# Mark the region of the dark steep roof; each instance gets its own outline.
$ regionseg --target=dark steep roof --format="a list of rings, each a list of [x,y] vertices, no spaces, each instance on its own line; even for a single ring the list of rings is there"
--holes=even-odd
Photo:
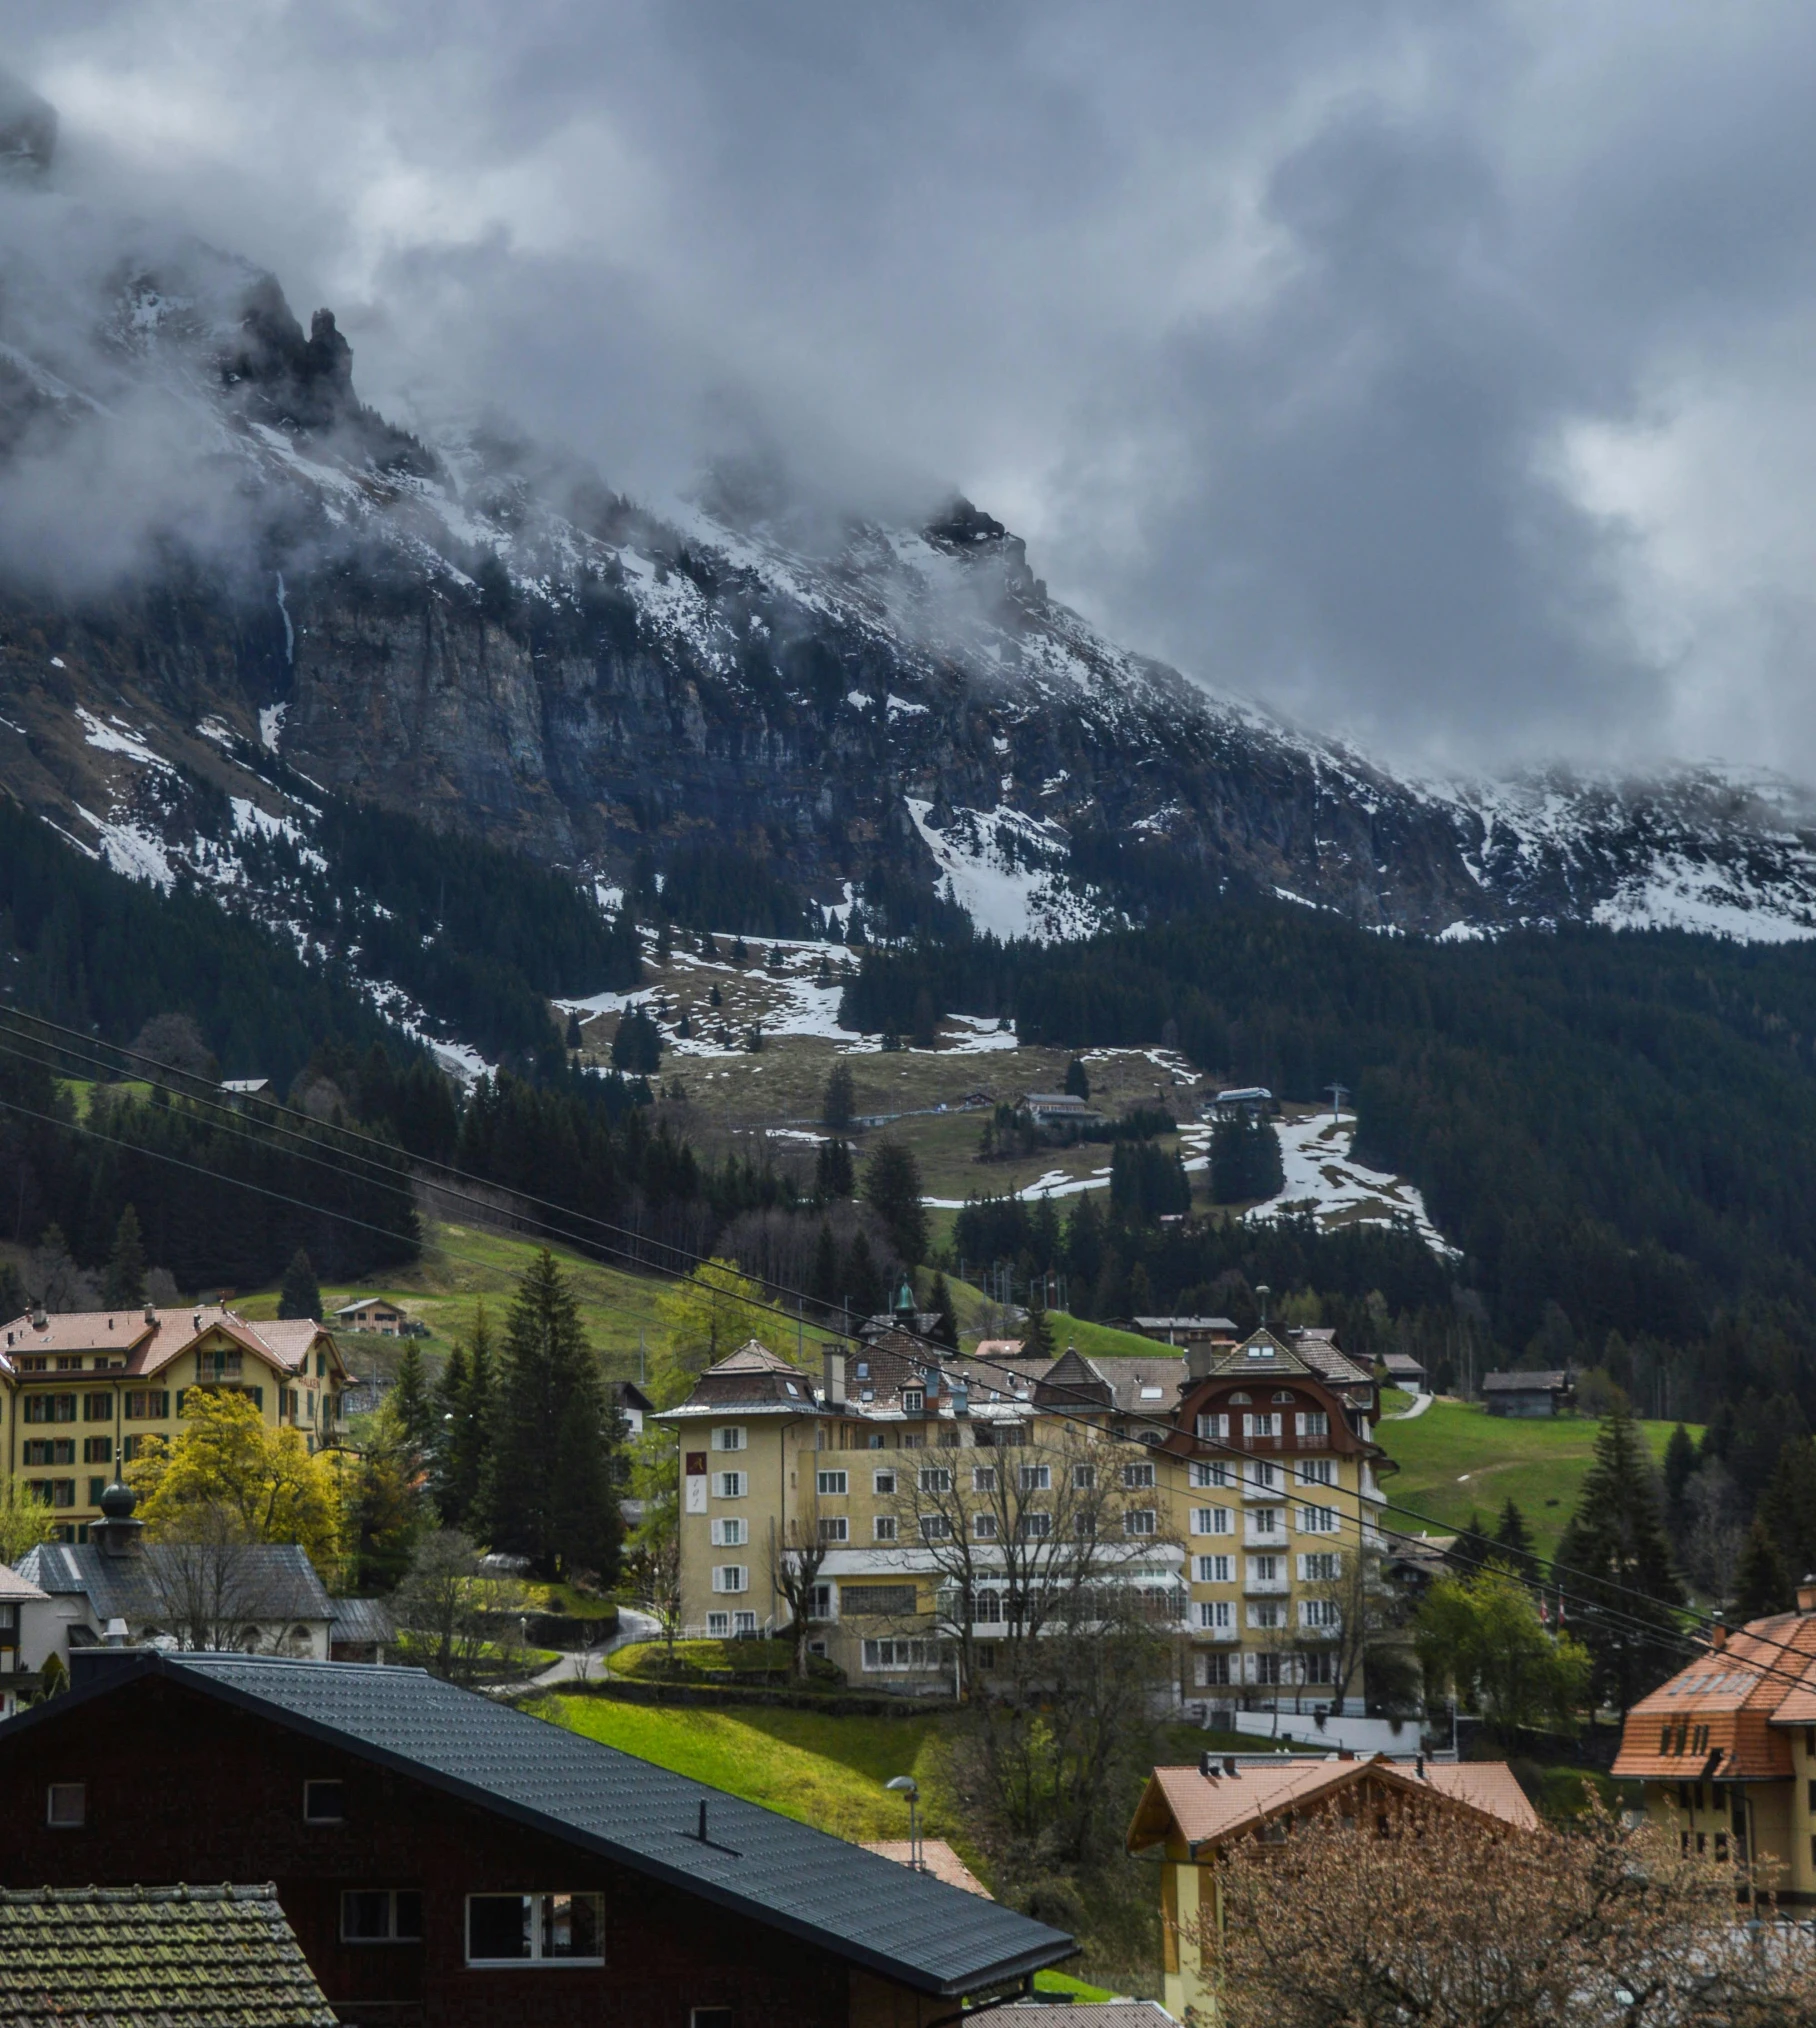
[[[268,1885],[101,1889],[0,1889],[0,2028],[72,2028],[72,2024],[130,2028],[334,2028],[335,2020],[277,1903],[275,1887]]]
[[[75,1691],[9,1721],[11,1731],[54,1721],[61,1712],[148,1675],[160,1675],[411,1775],[441,1790],[666,1882],[923,1992],[956,1995],[1072,1956],[1074,1940],[1058,1930],[907,1869],[809,1826],[411,1669],[136,1650],[85,1654]],[[707,1806],[707,1844],[697,1837],[702,1803]]]
[[[332,1604],[306,1552],[297,1544],[247,1544],[207,1553],[181,1545],[142,1544],[125,1556],[107,1555],[97,1544],[48,1544],[37,1545],[21,1560],[18,1573],[50,1595],[85,1595],[97,1619],[122,1618],[135,1627],[171,1619],[192,1595],[219,1603],[215,1616],[259,1621],[328,1621]],[[183,1560],[202,1553],[231,1557],[232,1575],[216,1580],[186,1576]]]

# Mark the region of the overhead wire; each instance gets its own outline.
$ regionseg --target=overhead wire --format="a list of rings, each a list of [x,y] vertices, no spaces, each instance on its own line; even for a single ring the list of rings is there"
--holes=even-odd
[[[397,1180],[397,1160],[425,1160],[445,1176],[526,1202],[628,1240],[635,1249],[653,1245],[689,1263],[687,1270],[637,1258],[635,1263],[682,1280],[694,1269],[718,1265],[707,1256],[547,1199],[501,1186],[435,1158],[417,1158],[374,1135],[337,1123],[330,1130],[338,1141],[344,1139],[380,1150],[385,1161],[350,1150],[369,1172],[360,1178],[366,1185],[414,1198],[414,1188]],[[1553,1575],[1521,1579],[1541,1597],[1555,1595],[1563,1606],[1573,1604],[1612,1625],[1623,1626],[1652,1640],[1693,1647],[1700,1653],[1708,1652],[1706,1638],[1700,1641],[1686,1629],[1637,1617],[1610,1606],[1606,1600],[1577,1592],[1558,1581],[1561,1577],[1575,1577],[1601,1591],[1635,1599],[1654,1611],[1696,1621],[1708,1634],[1715,1622],[1595,1573],[1582,1571],[1553,1559],[1533,1557],[1532,1563]],[[217,1130],[268,1149],[272,1143],[252,1129],[254,1119],[294,1140],[305,1141],[314,1149],[322,1145],[317,1132],[249,1114],[210,1095],[166,1082],[174,1067],[120,1045],[99,1045],[161,1074],[144,1080],[211,1114],[210,1124]],[[246,1189],[319,1216],[329,1217],[395,1239],[395,1230],[237,1178],[231,1178],[161,1151],[121,1142],[96,1130],[0,1100],[11,1111],[161,1160],[230,1187]],[[4,1010],[5,1017],[27,1019],[68,1041],[44,1040],[40,1046],[111,1071],[115,1069],[98,1050],[94,1039],[39,1015],[20,1016],[17,1010]],[[1446,1524],[1420,1510],[1383,1498],[1372,1502],[1358,1491],[1340,1487],[1317,1488],[1325,1498],[1318,1504],[1334,1504],[1336,1498],[1356,1503],[1358,1522],[1368,1520],[1370,1506],[1442,1529]],[[608,1248],[543,1219],[524,1217],[520,1211],[511,1213],[515,1221],[576,1248],[588,1247],[618,1255],[627,1249]],[[471,1206],[484,1217],[499,1216],[498,1205],[452,1188],[445,1182],[425,1177],[430,1186]],[[743,1306],[771,1314],[798,1329],[804,1314],[763,1298],[739,1298]],[[1252,1460],[1254,1454],[1238,1446],[1191,1433],[1193,1444],[1238,1460]],[[1180,1426],[1164,1416],[1137,1409],[1121,1412],[1124,1420],[1147,1424],[1170,1434],[1178,1432]],[[895,1327],[935,1359],[952,1356],[954,1351],[911,1327]],[[1026,1379],[1026,1375],[1000,1361],[979,1359],[975,1354],[965,1356],[968,1363],[1013,1381]],[[0,1040],[0,1050],[55,1073],[59,1064]],[[1095,1430],[1096,1420],[1074,1410],[1061,1410],[1050,1402],[1042,1404],[1043,1411]],[[334,1171],[337,1165],[322,1156],[295,1148],[277,1151]],[[492,1265],[442,1246],[439,1251],[478,1267]],[[597,1306],[625,1315],[636,1315],[624,1305],[601,1301]],[[794,1295],[798,1306],[810,1300],[803,1292],[784,1289],[783,1295]],[[1144,1451],[1153,1448],[1139,1439],[1124,1439]],[[1785,1653],[1799,1653],[1784,1643],[1770,1643]],[[276,1114],[286,1110],[267,1103],[263,1111]],[[1454,1549],[1445,1553],[1447,1560],[1457,1560]],[[816,1311],[825,1308],[815,1300]]]

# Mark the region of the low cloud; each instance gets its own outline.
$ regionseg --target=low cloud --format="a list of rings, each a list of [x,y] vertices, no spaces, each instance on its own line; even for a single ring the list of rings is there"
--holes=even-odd
[[[1053,591],[1201,680],[1431,765],[1718,752],[1816,774],[1807,547],[1816,410],[1809,367],[1816,148],[1801,87],[1816,57],[1816,16],[1786,4],[1710,10],[1358,0],[1270,10],[1160,3],[1131,19],[1085,5],[857,9],[823,0],[664,7],[579,0],[399,0],[383,10],[285,0],[14,0],[10,61],[61,113],[56,189],[74,206],[174,223],[275,268],[300,311],[332,302],[356,348],[361,392],[406,419],[487,400],[646,499],[683,489],[712,454],[777,445],[820,493],[888,509],[959,487],[1022,532]],[[26,539],[30,500],[0,496],[0,540]]]

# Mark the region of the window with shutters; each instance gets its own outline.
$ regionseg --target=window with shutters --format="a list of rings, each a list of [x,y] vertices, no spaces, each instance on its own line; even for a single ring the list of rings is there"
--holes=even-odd
[[[1230,1416],[1226,1413],[1201,1413],[1195,1417],[1195,1432],[1198,1438],[1209,1441],[1227,1441],[1230,1433]]]
[[[114,1413],[114,1397],[111,1393],[89,1392],[83,1396],[83,1420],[92,1423],[112,1421]]]
[[[1208,1461],[1194,1460],[1189,1467],[1189,1483],[1193,1488],[1230,1487],[1234,1482],[1234,1472],[1230,1462],[1223,1460]]]
[[[25,1399],[23,1420],[28,1424],[52,1424],[76,1421],[76,1397],[74,1393],[62,1394],[29,1394]]]
[[[1298,1511],[1298,1524],[1301,1532],[1324,1534],[1335,1534],[1339,1529],[1337,1509],[1323,1506],[1301,1506]]]
[[[1335,1482],[1335,1460],[1328,1458],[1300,1460],[1295,1464],[1295,1480],[1302,1485],[1332,1486]]]
[[[130,1390],[126,1395],[125,1416],[127,1420],[160,1420],[168,1418],[170,1410],[170,1396],[167,1389]]]
[[[1192,1533],[1199,1535],[1224,1535],[1232,1532],[1232,1510],[1221,1507],[1200,1507],[1192,1511]]]
[[[1227,1554],[1203,1554],[1195,1559],[1197,1582],[1224,1584],[1233,1582],[1233,1557]]]
[[[1299,1558],[1299,1575],[1303,1582],[1327,1582],[1337,1580],[1341,1574],[1341,1555],[1336,1552],[1303,1553]]]
[[[1280,1414],[1272,1411],[1245,1413],[1243,1420],[1245,1437],[1259,1439],[1277,1438],[1280,1434]]]
[[[748,1570],[746,1566],[733,1564],[713,1566],[712,1587],[714,1592],[724,1594],[738,1594],[748,1591]]]
[[[1301,1440],[1321,1440],[1329,1437],[1329,1417],[1327,1411],[1302,1411],[1295,1415],[1296,1433]]]
[[[1197,1624],[1204,1629],[1214,1631],[1225,1631],[1233,1627],[1233,1604],[1228,1601],[1199,1601],[1197,1607]]]
[[[748,1541],[749,1522],[741,1517],[714,1517],[710,1523],[710,1535],[712,1546],[733,1547],[744,1546]]]
[[[746,1431],[743,1425],[716,1427],[713,1432],[713,1448],[723,1452],[737,1452],[746,1448]]]
[[[736,1471],[726,1471],[715,1475],[715,1491],[720,1499],[736,1499],[745,1497],[748,1485],[748,1474]]]

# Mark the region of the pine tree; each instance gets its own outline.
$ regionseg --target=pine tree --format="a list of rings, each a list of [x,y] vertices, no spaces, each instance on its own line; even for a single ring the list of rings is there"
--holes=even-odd
[[[1074,1058],[1069,1062],[1064,1078],[1063,1089],[1066,1093],[1088,1103],[1091,1093],[1087,1071],[1081,1060]]]
[[[959,1345],[957,1320],[949,1289],[943,1272],[937,1270],[933,1276],[929,1298],[930,1306],[938,1318],[933,1334],[936,1343],[955,1351]]]
[[[566,1048],[576,1051],[582,1049],[584,1040],[582,1026],[578,1009],[570,1010],[566,1032]]]
[[[853,1235],[846,1258],[842,1294],[849,1303],[853,1318],[861,1320],[881,1313],[886,1307],[887,1291],[865,1232],[861,1227]]]
[[[469,1353],[457,1340],[437,1394],[441,1420],[435,1463],[434,1487],[437,1506],[446,1526],[464,1526],[476,1505],[490,1443],[494,1377],[491,1332],[484,1301],[476,1303]]]
[[[1492,1541],[1477,1510],[1472,1508],[1465,1526],[1458,1532],[1448,1556],[1449,1563],[1464,1574],[1471,1575],[1485,1567]]]
[[[523,1276],[507,1325],[498,1384],[498,1403],[479,1505],[485,1533],[493,1549],[524,1555],[548,1577],[585,1569],[610,1583],[617,1572],[620,1526],[612,1479],[619,1420],[607,1400],[594,1355],[587,1344],[573,1293],[550,1251],[543,1249]]]
[[[1051,1362],[1056,1355],[1051,1325],[1044,1306],[1031,1302],[1023,1332],[1020,1357]]]
[[[840,1061],[835,1064],[826,1081],[822,1112],[822,1123],[835,1134],[841,1134],[850,1128],[854,1117],[855,1091],[853,1076],[848,1062]]]
[[[398,1438],[419,1463],[428,1456],[435,1433],[433,1403],[421,1351],[416,1339],[405,1340],[391,1394]]]
[[[1522,1577],[1536,1577],[1538,1566],[1531,1531],[1519,1507],[1510,1494],[1501,1510],[1494,1537],[1494,1557]]]
[[[1630,1410],[1618,1400],[1601,1424],[1590,1470],[1556,1556],[1565,1582],[1584,1603],[1573,1607],[1572,1631],[1586,1643],[1594,1659],[1596,1695],[1623,1713],[1677,1664],[1675,1611],[1685,1602],[1663,1526],[1660,1498],[1651,1461]]]
[[[1793,1579],[1816,1568],[1816,1441],[1800,1434],[1787,1437],[1780,1447],[1772,1473],[1758,1504],[1757,1517],[1769,1534],[1778,1557]]]
[[[1684,1489],[1698,1467],[1699,1461],[1696,1445],[1680,1422],[1674,1429],[1666,1447],[1662,1471],[1665,1499],[1665,1516],[1667,1531],[1674,1542],[1682,1542],[1689,1522]]]
[[[306,1251],[298,1247],[286,1269],[280,1289],[279,1318],[319,1320],[322,1310],[322,1299],[314,1268]]]
[[[887,1140],[880,1143],[867,1164],[864,1179],[865,1200],[887,1230],[892,1244],[904,1266],[913,1267],[924,1258],[929,1240],[919,1165],[911,1149],[903,1141]]]
[[[1734,1618],[1741,1623],[1787,1611],[1793,1598],[1793,1580],[1780,1555],[1771,1534],[1762,1520],[1756,1517],[1747,1535],[1735,1574]]]
[[[822,1203],[829,1203],[850,1197],[856,1185],[850,1145],[842,1139],[835,1137],[820,1143],[816,1159],[815,1193]]]
[[[103,1303],[110,1309],[137,1309],[144,1304],[147,1266],[140,1225],[135,1207],[129,1203],[121,1213],[103,1283]]]

